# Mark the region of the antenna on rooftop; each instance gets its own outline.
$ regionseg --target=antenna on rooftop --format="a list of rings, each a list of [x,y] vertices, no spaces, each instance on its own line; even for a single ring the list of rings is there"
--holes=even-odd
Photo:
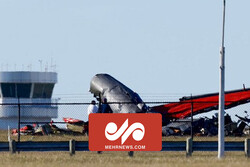
[[[32,71],[32,65],[30,64],[28,65],[27,66],[28,71]]]
[[[48,62],[46,62],[45,67],[45,72],[48,72]]]
[[[51,58],[51,66],[50,67],[52,72],[55,72],[56,70],[56,63],[53,62],[53,58]]]
[[[40,64],[40,71],[42,71],[42,60],[38,60]]]

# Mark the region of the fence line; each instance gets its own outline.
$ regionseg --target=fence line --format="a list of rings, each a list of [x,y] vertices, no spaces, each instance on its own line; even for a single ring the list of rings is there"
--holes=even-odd
[[[92,104],[89,102],[66,102],[62,103],[58,102],[38,102],[34,103],[30,102],[23,102],[17,103],[19,102],[15,102],[13,103],[0,103],[0,105],[12,105],[16,106],[20,104],[21,105],[87,105]],[[148,104],[161,104],[178,103],[183,103],[183,104],[187,103],[191,104],[192,103],[218,103],[218,101],[156,101],[146,101],[143,103]],[[111,101],[107,103],[110,104],[134,104],[134,102],[113,102]],[[235,102],[236,101],[231,101],[227,100],[229,101],[225,101],[225,103]],[[98,104],[98,103],[99,102],[95,103]]]
[[[62,134],[65,132],[68,136],[70,130],[79,132],[79,127],[66,126],[68,125],[62,118],[72,118],[76,120],[82,120],[85,124],[88,120],[87,110],[89,103],[82,102],[72,103],[23,103],[22,101],[19,103],[0,103],[0,122],[1,132],[3,132],[0,136],[0,141],[6,141],[3,133],[7,133],[7,129],[9,126],[11,130],[17,129],[16,133],[10,137],[16,140],[16,136],[19,135],[19,138],[27,138],[21,136],[20,129],[27,125],[32,126],[34,132],[38,127],[48,124],[53,124],[53,126],[57,126],[60,133],[50,133],[53,134]],[[145,102],[148,106],[153,107],[158,107],[152,104],[157,104],[162,105],[170,103],[181,103],[186,104],[185,109],[191,110],[191,113],[188,119],[184,120],[181,120],[181,123],[186,122],[188,126],[192,129],[189,132],[189,128],[185,133],[176,134],[179,135],[187,135],[194,136],[201,128],[195,125],[196,121],[198,124],[198,119],[192,119],[192,109],[192,105],[197,103],[197,105],[201,103],[215,103],[211,101],[196,102],[188,101],[160,101],[156,102]],[[177,116],[172,113],[167,113],[164,118],[170,118],[171,128],[178,125],[177,124],[175,116]],[[231,133],[227,134],[236,136],[240,133],[235,134],[232,129],[238,128],[239,123],[233,120],[233,124],[227,127],[227,131]],[[109,104],[123,104],[130,103],[132,102],[109,102]],[[209,118],[202,116],[205,121],[204,122],[209,123]],[[246,115],[247,114],[242,112],[248,109],[240,109],[241,113]],[[211,131],[204,129],[208,131],[203,131],[203,133],[207,133]],[[37,135],[34,133],[30,133],[27,135]],[[206,127],[211,129],[210,124]],[[173,118],[168,114],[172,114],[174,116]],[[78,140],[74,136],[71,138]],[[244,115],[240,115],[244,118]],[[58,132],[56,131],[50,131],[53,132]],[[249,109],[250,102],[248,106]],[[159,112],[161,109],[159,107]],[[216,135],[215,133],[211,135]],[[209,117],[213,115],[207,116]],[[212,127],[216,127],[216,125]],[[175,113],[178,114],[178,112]],[[63,130],[68,130],[64,131]]]

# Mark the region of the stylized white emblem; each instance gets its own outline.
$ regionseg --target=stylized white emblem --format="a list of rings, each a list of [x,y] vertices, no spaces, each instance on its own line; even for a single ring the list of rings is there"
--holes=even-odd
[[[145,133],[145,129],[143,125],[142,124],[138,122],[134,123],[129,127],[128,126],[128,118],[117,131],[117,125],[113,122],[108,123],[106,126],[105,131],[105,135],[108,140],[113,141],[117,140],[122,134],[121,141],[122,145],[127,139],[130,135],[131,133],[134,140],[139,141],[143,139]]]

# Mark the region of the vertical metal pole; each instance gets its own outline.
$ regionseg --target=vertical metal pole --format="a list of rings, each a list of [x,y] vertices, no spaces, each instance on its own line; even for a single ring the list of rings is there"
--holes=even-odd
[[[223,20],[222,37],[222,45],[220,51],[221,58],[220,61],[220,83],[219,100],[219,111],[218,115],[219,117],[218,138],[218,158],[223,158],[224,156],[224,142],[224,112],[225,98],[224,94],[225,88],[225,53],[224,40],[225,22],[225,14],[226,0],[223,0]]]
[[[188,157],[192,156],[193,148],[193,142],[192,138],[187,138],[186,143],[186,157]]]
[[[245,156],[248,158],[250,158],[250,139],[245,139]]]
[[[134,155],[134,151],[129,151],[128,153],[129,157],[133,157]]]
[[[72,139],[69,141],[69,148],[70,156],[74,155],[75,153],[75,144],[76,146],[75,141],[76,140]]]
[[[193,107],[192,94],[191,95],[191,138],[193,141]]]
[[[20,99],[18,96],[18,142],[20,142],[20,117],[21,119],[20,112],[20,107],[21,109],[20,104]]]
[[[8,141],[12,140],[11,139],[10,134],[10,126],[8,126]]]
[[[16,144],[15,140],[10,140],[9,143],[9,152],[12,154],[16,153]]]

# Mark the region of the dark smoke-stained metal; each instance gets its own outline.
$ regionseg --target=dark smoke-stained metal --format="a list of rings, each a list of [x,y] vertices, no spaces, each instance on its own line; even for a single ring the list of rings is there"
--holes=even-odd
[[[90,83],[90,92],[96,97],[98,101],[102,101],[106,98],[109,105],[113,112],[114,113],[142,113],[147,111],[147,107],[143,101],[138,94],[108,74],[96,74],[92,79]]]

